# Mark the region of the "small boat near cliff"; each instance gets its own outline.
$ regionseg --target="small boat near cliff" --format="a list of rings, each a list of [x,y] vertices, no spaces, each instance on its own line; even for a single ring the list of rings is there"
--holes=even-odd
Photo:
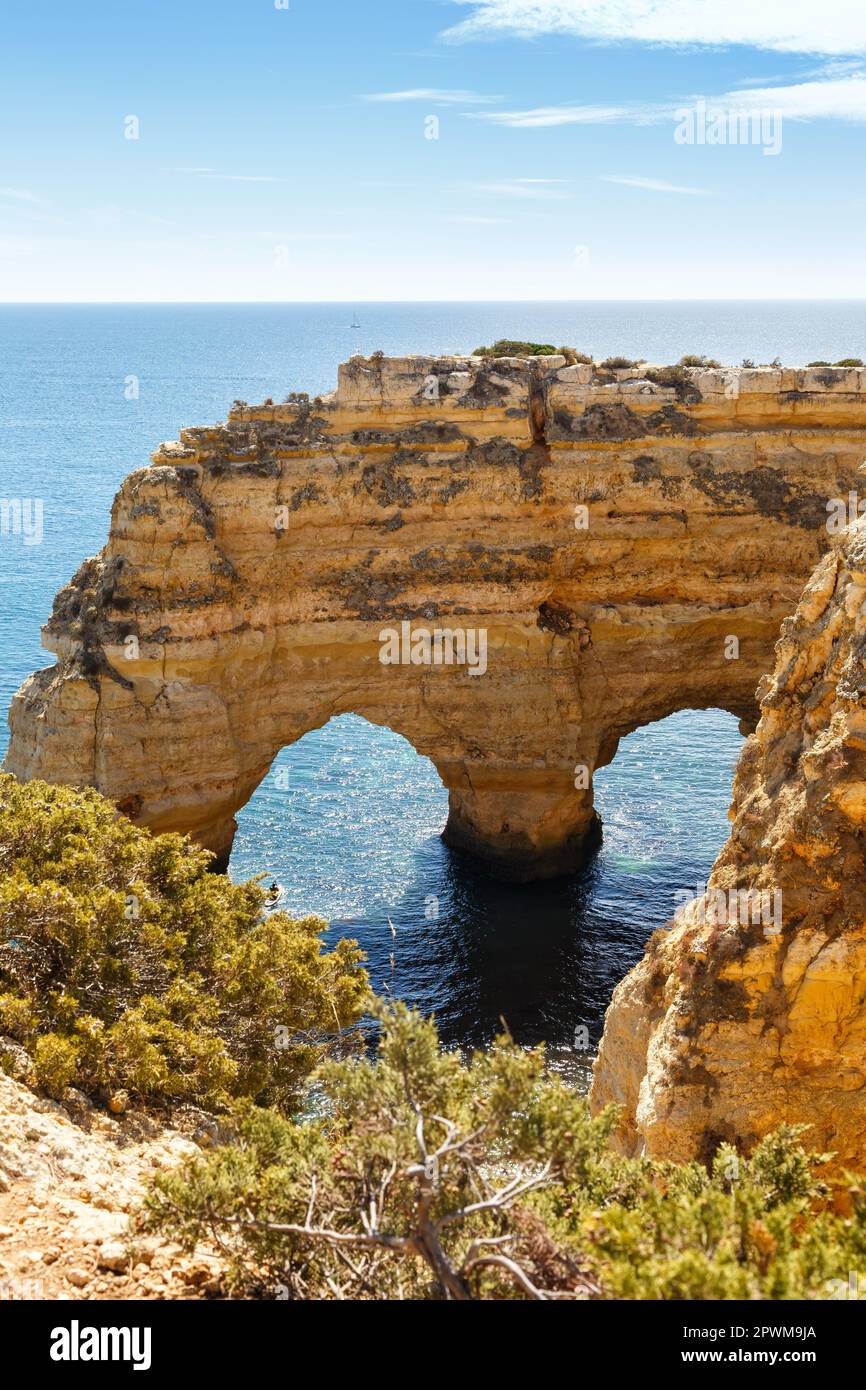
[[[285,896],[285,887],[274,880],[266,893],[265,904],[266,911],[272,911],[276,909]]]

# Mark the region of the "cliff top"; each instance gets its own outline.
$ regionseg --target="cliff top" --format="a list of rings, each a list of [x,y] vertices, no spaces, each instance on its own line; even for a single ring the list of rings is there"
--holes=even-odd
[[[495,357],[457,354],[411,354],[391,358],[378,353],[369,356],[355,355],[339,366],[337,390],[315,399],[325,405],[353,404],[374,391],[394,402],[414,396],[431,402],[468,391],[472,383],[484,379],[514,386],[535,381],[606,390],[608,394],[629,393],[662,394],[666,392],[690,405],[706,397],[752,394],[789,396],[793,392],[810,394],[866,394],[866,366],[689,366],[640,361],[628,366],[609,366],[614,359],[569,364],[564,354]],[[252,406],[237,401],[228,418],[247,418]],[[282,404],[296,408],[308,398],[302,393],[291,393]],[[436,380],[438,390],[423,391],[430,377]]]
[[[864,429],[866,367],[736,367],[639,364],[622,368],[602,362],[567,363],[564,355],[501,357],[469,355],[414,355],[387,357],[378,353],[368,357],[357,355],[340,365],[336,390],[318,397],[291,391],[281,403],[269,398],[257,405],[235,400],[224,424],[183,429],[178,440],[163,444],[152,457],[157,465],[210,461],[215,456],[237,462],[249,461],[252,453],[321,445],[455,447],[469,434],[477,440],[507,437],[527,446],[538,442],[560,448],[585,440],[613,442],[655,434],[694,435],[708,431],[765,430]],[[262,431],[261,425],[280,426],[281,430]]]

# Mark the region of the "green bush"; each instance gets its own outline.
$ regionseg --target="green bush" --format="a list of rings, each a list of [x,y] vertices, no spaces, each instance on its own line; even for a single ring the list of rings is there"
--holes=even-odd
[[[719,368],[721,365],[719,361],[702,355],[688,354],[681,357],[678,365],[682,367],[687,367],[713,369]]]
[[[325,1046],[357,1021],[366,997],[366,979],[355,943],[341,940],[329,954],[322,951],[320,918],[294,920],[282,912],[264,914],[265,893],[256,881],[234,885],[227,877],[209,872],[211,856],[177,835],[156,836],[135,826],[94,790],[82,791],[0,775],[0,1031],[19,1041],[31,1056],[37,1081],[54,1096],[72,1084],[88,1092],[123,1088],[141,1097],[181,1098],[218,1108],[241,1096],[288,1109],[296,1103],[302,1081],[322,1057]]]
[[[834,363],[824,360],[816,360],[808,362],[806,367],[823,367],[854,368],[863,367],[864,363],[861,359],[854,357],[841,359]]]
[[[383,1025],[377,1061],[358,1058],[327,1063],[317,1073],[323,1109],[317,1121],[300,1125],[248,1105],[239,1116],[235,1142],[154,1179],[142,1224],[189,1245],[215,1235],[230,1258],[235,1289],[270,1297],[403,1299],[618,1298],[783,1298],[828,1296],[827,1281],[862,1267],[866,1254],[866,1200],[855,1188],[846,1217],[834,1214],[815,1172],[825,1158],[807,1156],[796,1128],[766,1138],[748,1161],[723,1144],[711,1168],[620,1158],[609,1145],[614,1109],[591,1119],[585,1100],[544,1070],[543,1053],[522,1051],[505,1039],[467,1062],[439,1048],[435,1027],[398,1004],[378,1009]]]
[[[612,356],[605,359],[600,363],[600,367],[605,370],[613,370],[630,369],[638,366],[638,361],[622,356]]]
[[[592,364],[592,357],[569,347],[555,347],[550,344],[543,344],[520,340],[497,340],[491,347],[482,346],[473,350],[472,356],[495,357],[547,356],[558,355],[564,356],[568,365],[574,365],[579,363]]]
[[[504,340],[498,340],[490,347],[484,346],[474,349],[472,355],[489,357],[532,356],[543,356],[556,355],[560,350],[550,344],[543,344],[519,340]]]
[[[576,351],[575,349],[563,346],[557,349],[557,354],[565,357],[568,365],[576,365],[580,364],[589,365],[593,365],[593,360],[591,356],[585,353]]]

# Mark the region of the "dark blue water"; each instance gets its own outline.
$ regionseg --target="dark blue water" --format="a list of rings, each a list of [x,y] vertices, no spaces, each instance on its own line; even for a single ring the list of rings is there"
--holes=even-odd
[[[733,717],[720,711],[685,711],[625,738],[613,763],[595,776],[597,803],[606,825],[602,850],[587,871],[573,878],[527,885],[497,884],[478,872],[467,858],[450,853],[439,839],[447,815],[447,795],[432,764],[397,735],[347,714],[284,750],[241,817],[231,868],[243,876],[264,870],[285,886],[285,905],[293,912],[316,910],[328,918],[335,933],[357,937],[365,949],[374,986],[435,1013],[447,1042],[484,1046],[505,1022],[521,1043],[547,1042],[555,1066],[569,1074],[584,1074],[588,1058],[572,1045],[582,1024],[594,1045],[614,986],[641,954],[649,933],[673,915],[676,890],[697,890],[726,835],[732,773],[741,740]]]
[[[577,1027],[585,1025],[596,1039],[611,989],[638,956],[649,933],[671,915],[675,892],[701,883],[726,833],[731,770],[740,743],[732,717],[713,712],[684,712],[625,739],[613,764],[597,776],[598,803],[607,827],[602,852],[583,876],[554,883],[518,887],[493,884],[440,844],[447,802],[433,767],[396,736],[347,715],[286,750],[242,816],[231,872],[242,875],[262,870],[284,883],[291,910],[317,912],[362,940],[375,985],[436,1012],[447,1041],[467,1045],[487,1043],[503,1018],[521,1042],[547,1041],[561,1068],[580,1072],[585,1059],[571,1049]],[[357,348],[387,352],[464,351],[506,335],[570,344],[599,356],[618,353],[671,362],[686,352],[702,352],[728,362],[781,358],[788,364],[866,354],[866,312],[862,303],[647,303],[148,306],[0,306],[0,496],[43,499],[44,539],[29,547],[17,536],[0,540],[0,707],[32,669],[51,660],[39,647],[39,632],[57,588],[105,542],[112,496],[126,472],[145,463],[159,440],[176,437],[181,426],[220,420],[233,399],[282,398],[291,388],[319,392],[333,388],[337,364]],[[138,398],[128,399],[130,377],[138,378]],[[354,310],[362,323],[360,334],[349,329]]]

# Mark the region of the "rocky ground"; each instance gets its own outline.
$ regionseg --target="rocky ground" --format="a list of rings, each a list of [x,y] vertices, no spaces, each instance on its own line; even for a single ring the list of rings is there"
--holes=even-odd
[[[139,1202],[145,1180],[159,1169],[172,1167],[197,1147],[208,1135],[197,1112],[174,1114],[171,1128],[156,1117],[132,1109],[116,1116],[74,1092],[64,1106],[39,1096],[22,1083],[0,1072],[0,1299],[182,1299],[223,1297],[222,1265],[214,1249],[197,1249],[191,1256],[163,1240],[130,1235],[129,1216]]]

